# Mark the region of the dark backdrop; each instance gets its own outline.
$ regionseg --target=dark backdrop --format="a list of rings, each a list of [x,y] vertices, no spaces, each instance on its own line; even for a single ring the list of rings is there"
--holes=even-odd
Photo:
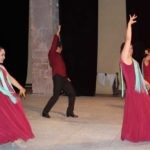
[[[6,51],[6,58],[4,64],[10,74],[16,78],[21,84],[25,85],[27,72],[27,66],[28,46],[28,28],[29,4],[29,0],[1,0],[0,3],[1,8],[0,9],[0,46],[4,47]]]
[[[61,38],[63,46],[63,55],[67,66],[69,77],[71,78],[73,85],[75,88],[77,95],[80,95],[91,96],[95,95],[96,80],[97,66],[97,35],[98,29],[97,31],[98,25],[97,27],[98,19],[98,0],[90,1],[92,0],[59,0],[59,4],[60,24],[62,25]]]
[[[132,40],[134,47],[134,55],[133,55],[139,62],[141,64],[142,59],[144,55],[144,49],[149,48],[150,48],[150,22],[149,1],[147,0],[138,1],[136,0],[126,0],[127,20],[127,22],[129,18],[129,14],[134,14],[134,13],[138,16],[137,21],[137,23],[133,25],[133,35]]]

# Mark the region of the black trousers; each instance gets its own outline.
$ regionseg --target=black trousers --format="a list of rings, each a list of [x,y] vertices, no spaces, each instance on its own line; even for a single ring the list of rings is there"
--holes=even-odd
[[[74,110],[75,96],[75,91],[70,81],[67,81],[69,80],[65,77],[63,77],[59,75],[55,75],[53,78],[53,96],[51,97],[43,110],[43,113],[49,113],[49,112],[55,104],[57,101],[59,97],[62,90],[68,95],[68,107],[66,113],[71,114],[72,114]]]

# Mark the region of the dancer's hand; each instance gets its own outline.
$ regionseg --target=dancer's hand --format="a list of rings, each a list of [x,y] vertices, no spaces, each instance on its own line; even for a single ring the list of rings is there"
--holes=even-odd
[[[149,82],[145,80],[146,87],[149,92],[150,89],[150,83]]]
[[[137,16],[134,14],[133,16],[129,15],[130,19],[129,20],[129,24],[131,25],[137,22],[136,21]]]
[[[19,96],[26,98],[25,97],[25,95],[26,89],[22,87],[19,91]]]
[[[56,33],[59,37],[61,29],[61,25],[58,25],[57,33]]]

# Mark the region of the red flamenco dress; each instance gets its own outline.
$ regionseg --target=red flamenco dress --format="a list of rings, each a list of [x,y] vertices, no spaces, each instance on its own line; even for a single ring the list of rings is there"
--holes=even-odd
[[[146,141],[150,141],[150,98],[148,95],[147,91],[141,85],[140,89],[141,87],[140,91],[138,91],[135,89],[136,79],[136,75],[137,73],[135,68],[134,61],[131,65],[127,65],[121,61],[120,63],[122,68],[122,70],[124,77],[126,85],[125,100],[124,111],[122,128],[121,137],[122,140],[127,140],[133,142]],[[139,72],[141,75],[140,69]]]
[[[25,141],[26,141],[29,139],[34,137],[34,134],[33,134],[29,123],[26,117],[23,109],[19,98],[15,92],[11,84],[6,72],[5,68],[2,66],[0,66],[0,144],[8,143],[9,142],[13,142],[16,140],[21,139]]]

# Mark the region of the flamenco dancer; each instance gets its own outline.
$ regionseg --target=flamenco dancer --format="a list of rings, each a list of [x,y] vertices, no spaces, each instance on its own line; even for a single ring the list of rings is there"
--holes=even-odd
[[[25,92],[26,90],[20,85],[18,81],[11,76],[3,65],[3,62],[5,58],[5,52],[4,48],[0,47],[0,144],[4,144],[10,142],[15,142],[13,143],[20,141],[26,141],[29,139],[34,138],[34,135],[31,128],[23,109],[20,101],[19,97],[13,88],[13,86],[14,86],[19,89],[19,95],[25,97]]]

